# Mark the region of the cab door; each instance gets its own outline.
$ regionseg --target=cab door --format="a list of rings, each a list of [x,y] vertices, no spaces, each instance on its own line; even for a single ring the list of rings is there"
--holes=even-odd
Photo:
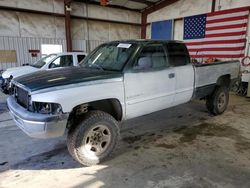
[[[128,119],[150,113],[167,108],[172,106],[174,101],[176,80],[174,68],[170,67],[167,56],[165,47],[161,44],[149,44],[142,48],[131,69],[126,71],[124,75],[125,96],[126,110],[126,116]]]
[[[191,100],[194,90],[194,69],[191,63],[190,64],[190,59],[186,46],[184,45],[186,44],[173,42],[174,43],[168,43],[167,45],[167,49],[170,66],[171,65],[175,71],[176,81],[176,85],[175,87],[176,91],[176,95],[174,99],[174,105],[182,104],[187,102]]]

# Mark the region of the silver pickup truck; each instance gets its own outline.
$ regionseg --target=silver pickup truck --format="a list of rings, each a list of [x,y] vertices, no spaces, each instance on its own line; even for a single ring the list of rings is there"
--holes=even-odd
[[[187,49],[184,43],[177,41],[130,40],[126,41],[116,41],[103,44],[98,47],[84,59],[80,67],[71,67],[58,70],[47,70],[17,78],[12,81],[13,93],[7,100],[10,112],[17,125],[31,137],[42,138],[48,138],[62,136],[67,129],[67,142],[68,149],[73,158],[82,164],[87,165],[97,164],[108,157],[117,144],[119,136],[119,122],[185,103],[193,99],[205,99],[208,111],[215,115],[223,113],[226,109],[228,104],[230,83],[239,76],[240,65],[238,61],[227,61],[201,65],[192,65]]]

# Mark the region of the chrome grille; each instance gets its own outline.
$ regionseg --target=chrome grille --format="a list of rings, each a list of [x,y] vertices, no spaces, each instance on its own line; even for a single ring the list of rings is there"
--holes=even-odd
[[[19,104],[25,108],[28,108],[29,97],[28,92],[29,91],[27,91],[22,88],[15,85],[14,88],[14,95],[17,102]]]

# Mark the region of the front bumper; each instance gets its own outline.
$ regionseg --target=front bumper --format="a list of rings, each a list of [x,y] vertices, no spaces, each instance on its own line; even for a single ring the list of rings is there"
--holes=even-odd
[[[11,115],[17,126],[21,129],[28,135],[31,137],[38,138],[50,138],[62,136],[64,133],[66,128],[68,116],[68,114],[53,115],[47,114],[42,114],[30,112],[26,109],[21,106],[15,101],[14,97],[10,96],[7,100],[7,104]]]

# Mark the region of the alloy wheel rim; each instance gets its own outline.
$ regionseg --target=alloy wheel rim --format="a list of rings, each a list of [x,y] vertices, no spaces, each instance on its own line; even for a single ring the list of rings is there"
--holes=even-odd
[[[224,92],[220,94],[218,98],[218,105],[217,105],[220,110],[222,110],[224,107],[226,103],[226,95]]]
[[[111,139],[111,133],[107,126],[105,125],[98,125],[90,129],[89,132],[88,132],[84,142],[85,143],[84,147],[87,152],[93,155],[98,156],[105,152],[109,145],[110,145]]]

